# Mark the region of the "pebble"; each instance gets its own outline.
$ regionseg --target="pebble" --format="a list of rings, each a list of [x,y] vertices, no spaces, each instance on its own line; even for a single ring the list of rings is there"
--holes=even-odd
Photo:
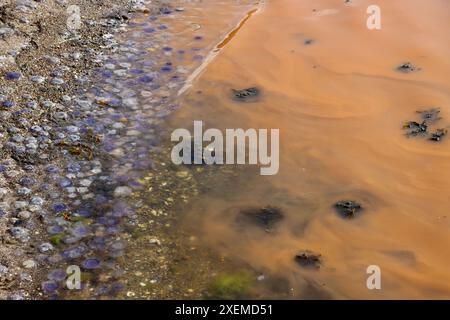
[[[43,242],[45,243],[40,244],[38,247],[39,252],[42,253],[49,253],[47,252],[53,251],[54,248],[52,244],[47,242]]]
[[[31,213],[28,211],[21,211],[20,213],[19,211],[18,218],[20,218],[22,220],[27,220],[31,217]]]
[[[153,238],[149,240],[149,244],[154,244],[159,246],[160,244],[161,246],[161,243],[159,239]]]
[[[0,265],[0,276],[7,274],[9,270],[7,267],[1,264]]]
[[[118,186],[114,191],[114,196],[117,197],[125,197],[131,195],[132,191],[132,189],[130,187],[126,186]]]
[[[30,82],[31,80],[32,82],[40,84],[44,82],[45,80],[45,78],[41,76],[31,76],[30,78]]]
[[[36,262],[34,260],[30,259],[26,260],[22,263],[22,264],[24,268],[29,269],[36,267]]]
[[[14,238],[23,242],[27,242],[29,239],[29,230],[26,229],[21,227],[14,227],[10,229],[10,232],[11,234]]]
[[[59,78],[54,78],[51,80],[51,84],[59,86],[60,85],[64,84],[66,82],[63,79]]]
[[[8,189],[4,188],[0,188],[0,199],[4,197],[8,192]]]

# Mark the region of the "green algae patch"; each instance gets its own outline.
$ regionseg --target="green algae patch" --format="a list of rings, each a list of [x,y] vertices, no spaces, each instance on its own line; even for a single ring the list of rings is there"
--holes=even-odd
[[[242,298],[248,294],[253,284],[254,280],[251,274],[245,271],[243,271],[236,273],[223,273],[218,275],[213,281],[210,288],[210,293],[212,296],[212,298],[223,299],[235,299]]]
[[[62,234],[56,234],[50,237],[49,240],[52,244],[56,246],[60,244],[64,238],[64,234],[60,233]]]

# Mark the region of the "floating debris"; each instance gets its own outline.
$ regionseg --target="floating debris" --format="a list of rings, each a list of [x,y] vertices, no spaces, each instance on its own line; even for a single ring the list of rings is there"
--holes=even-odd
[[[404,73],[409,73],[419,70],[421,69],[419,69],[409,62],[407,62],[402,64],[397,67],[397,71]]]
[[[335,207],[337,211],[342,217],[347,218],[353,218],[358,212],[362,210],[362,206],[358,203],[356,201],[350,200],[345,200],[341,201],[338,201],[335,205]]]
[[[442,138],[447,134],[448,130],[445,128],[439,128],[434,132],[429,132],[429,126],[441,120],[439,108],[432,108],[430,109],[416,111],[417,114],[419,114],[422,121],[421,123],[414,121],[409,121],[404,124],[403,128],[408,130],[406,134],[407,137],[416,136],[423,136],[428,137],[428,140],[438,142],[442,141]]]
[[[405,123],[406,124],[402,127],[405,129],[410,129],[407,133],[406,135],[409,136],[425,135],[429,132],[427,132],[428,128],[426,121],[421,122],[423,123],[414,122],[416,121],[412,121]]]
[[[254,99],[260,95],[260,89],[259,89],[255,87],[253,87],[249,88],[240,90],[232,89],[233,95],[234,98],[240,101],[249,101]]]
[[[442,119],[440,116],[440,109],[438,108],[431,108],[431,109],[416,111],[421,116],[422,120],[429,124],[432,123],[436,122]]]
[[[438,142],[440,142],[442,138],[446,135],[447,135],[448,131],[447,129],[437,129],[436,132],[432,133],[430,139],[430,140]]]

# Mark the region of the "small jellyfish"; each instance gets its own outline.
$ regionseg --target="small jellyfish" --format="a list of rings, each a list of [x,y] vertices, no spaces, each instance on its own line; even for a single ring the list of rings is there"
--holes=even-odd
[[[63,203],[57,203],[53,205],[53,207],[54,211],[58,213],[61,212],[65,211],[67,208],[67,206]]]
[[[99,260],[95,258],[88,258],[90,259],[86,259],[83,263],[83,267],[86,269],[90,269],[88,270],[94,269],[98,269],[100,266],[100,260]]]
[[[58,281],[58,282],[63,280],[66,278],[67,274],[63,269],[55,269],[51,271],[50,272],[47,276],[47,277],[49,280]]]
[[[21,78],[21,74],[20,72],[16,72],[12,71],[13,72],[6,72],[5,77],[6,80],[17,80]]]
[[[42,290],[46,293],[48,294],[53,293],[58,289],[58,285],[56,281],[50,280],[42,283]]]

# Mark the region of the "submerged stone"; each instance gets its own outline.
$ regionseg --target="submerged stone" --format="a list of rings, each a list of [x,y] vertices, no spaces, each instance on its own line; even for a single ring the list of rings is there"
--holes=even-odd
[[[353,218],[356,214],[358,212],[362,209],[361,205],[355,201],[349,200],[345,200],[341,201],[338,201],[335,205],[335,207],[337,211],[342,217],[347,218]]]
[[[321,259],[321,255],[313,252],[309,250],[299,252],[295,257],[295,260],[299,265],[303,267],[310,268],[319,269],[322,263]]]
[[[246,209],[241,211],[237,219],[243,219],[251,222],[265,228],[266,230],[270,230],[274,225],[283,219],[284,215],[280,209],[275,207],[267,206],[268,207]]]

